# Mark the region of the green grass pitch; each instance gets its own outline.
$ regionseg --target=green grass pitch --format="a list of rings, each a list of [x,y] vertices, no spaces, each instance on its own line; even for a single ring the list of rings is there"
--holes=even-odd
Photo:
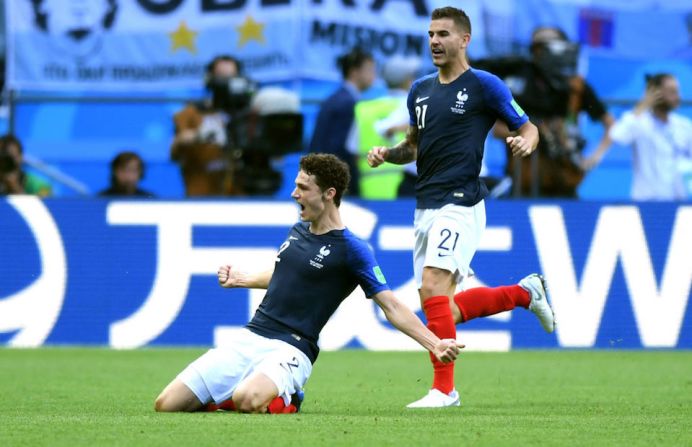
[[[103,349],[48,348],[31,350],[0,349],[0,446],[178,446],[234,445],[239,446],[413,446],[516,445],[692,446],[692,352],[572,351],[517,351],[509,353],[464,353],[457,367],[457,384],[462,400],[462,407],[433,410],[406,410],[404,405],[424,395],[431,380],[430,366],[425,353],[381,353],[358,350],[322,353],[308,383],[302,412],[296,415],[247,415],[232,413],[156,414],[152,404],[159,391],[186,365],[202,353],[203,349],[149,349],[122,351]]]

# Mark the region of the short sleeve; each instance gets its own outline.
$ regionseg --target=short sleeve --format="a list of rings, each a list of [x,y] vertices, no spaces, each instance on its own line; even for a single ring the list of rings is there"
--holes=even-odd
[[[488,107],[496,113],[499,118],[505,122],[512,131],[516,130],[528,121],[528,116],[515,100],[512,95],[509,89],[500,78],[490,73],[482,71],[476,70],[474,72],[477,76],[483,88],[483,93]]]
[[[369,298],[384,290],[389,290],[389,287],[383,274],[371,250],[364,242],[354,238],[350,242],[349,251],[350,257],[349,261],[358,284],[363,290],[366,296]]]
[[[407,98],[407,105],[409,117],[409,126],[417,126],[416,119],[414,103],[414,90],[417,84],[413,84]]]

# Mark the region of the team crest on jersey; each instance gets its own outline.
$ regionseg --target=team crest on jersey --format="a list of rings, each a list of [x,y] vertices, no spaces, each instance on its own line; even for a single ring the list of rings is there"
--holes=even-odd
[[[453,107],[451,107],[451,112],[459,114],[463,114],[467,111],[464,109],[465,103],[469,97],[467,92],[466,94],[466,88],[465,88],[458,92],[456,98],[457,98],[455,103]]]
[[[328,249],[332,245],[326,245],[321,247],[319,251],[314,258],[310,260],[310,265],[314,267],[319,269],[323,268],[323,264],[324,258],[328,256],[332,252]]]

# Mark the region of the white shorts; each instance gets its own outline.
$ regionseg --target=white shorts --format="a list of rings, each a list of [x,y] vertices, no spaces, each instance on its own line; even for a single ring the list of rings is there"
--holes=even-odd
[[[312,371],[312,364],[306,355],[294,346],[280,340],[270,339],[256,334],[244,328],[228,342],[228,346],[213,348],[194,361],[177,376],[197,397],[203,405],[212,401],[218,404],[230,398],[239,384],[253,373],[261,373],[272,379],[278,390],[278,395],[282,397],[287,406],[290,402],[291,395],[303,388]]]
[[[486,218],[484,200],[471,207],[450,204],[438,209],[416,209],[414,220],[415,241],[414,256],[414,274],[418,288],[422,288],[423,267],[434,267],[454,273],[456,283],[460,284],[464,278],[473,274],[470,264],[479,244],[481,236],[486,226]]]

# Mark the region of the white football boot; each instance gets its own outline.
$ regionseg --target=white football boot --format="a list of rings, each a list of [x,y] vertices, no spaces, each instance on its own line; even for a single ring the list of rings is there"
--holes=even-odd
[[[436,408],[460,406],[460,400],[458,392],[454,389],[450,394],[446,394],[434,388],[429,390],[428,394],[418,400],[407,405],[406,408]]]
[[[548,288],[545,279],[540,275],[535,273],[525,277],[519,282],[519,286],[529,292],[530,296],[530,301],[529,310],[537,316],[542,326],[546,332],[551,333],[555,330],[556,324],[554,313],[548,300],[547,293]]]

